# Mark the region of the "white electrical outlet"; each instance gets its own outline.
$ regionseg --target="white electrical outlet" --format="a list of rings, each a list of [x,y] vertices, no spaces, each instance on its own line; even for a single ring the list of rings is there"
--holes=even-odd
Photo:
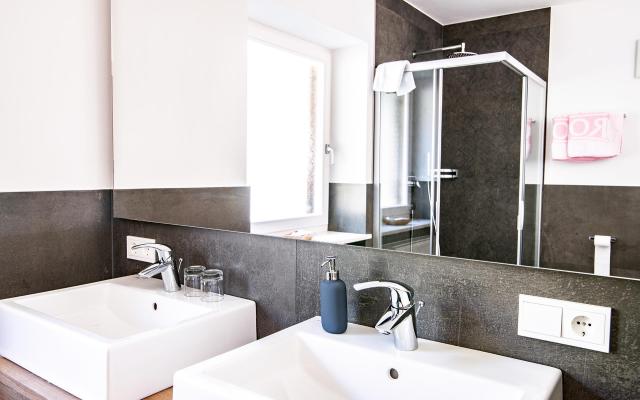
[[[609,352],[611,317],[611,308],[525,295],[520,295],[519,304],[518,335],[604,352]]]
[[[133,250],[132,247],[140,244],[151,243],[156,243],[155,239],[151,239],[132,236],[127,236],[127,258],[130,259],[152,263],[155,263],[157,259],[156,256],[156,250],[147,248]]]
[[[563,313],[562,336],[568,339],[602,345],[605,341],[605,332],[606,314],[600,313],[589,312],[584,309],[574,309],[566,307]]]

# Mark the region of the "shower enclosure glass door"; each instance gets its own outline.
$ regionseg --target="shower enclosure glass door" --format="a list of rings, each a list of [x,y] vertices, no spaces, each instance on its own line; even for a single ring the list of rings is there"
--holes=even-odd
[[[431,208],[429,192],[432,188],[430,175],[431,165],[434,155],[435,108],[437,97],[435,70],[414,72],[416,88],[411,94],[403,96],[392,94],[384,94],[380,96],[378,105],[384,116],[378,120],[380,131],[385,133],[379,136],[377,146],[385,151],[379,152],[379,161],[376,175],[379,176],[379,194],[376,220],[380,221],[377,232],[374,236],[378,243],[376,247],[427,254],[431,254]]]
[[[417,89],[404,97],[386,93],[377,95],[375,186],[374,242],[377,247],[437,255],[539,266],[539,241],[546,84],[505,52],[493,54],[412,64]]]

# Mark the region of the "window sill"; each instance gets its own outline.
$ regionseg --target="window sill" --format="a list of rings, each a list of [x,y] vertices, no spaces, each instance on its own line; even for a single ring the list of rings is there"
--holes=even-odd
[[[346,232],[324,231],[318,232],[309,232],[311,239],[304,239],[300,237],[294,237],[283,234],[275,234],[274,236],[293,239],[305,240],[317,242],[336,244],[349,244],[368,240],[372,238],[372,234],[350,233]]]

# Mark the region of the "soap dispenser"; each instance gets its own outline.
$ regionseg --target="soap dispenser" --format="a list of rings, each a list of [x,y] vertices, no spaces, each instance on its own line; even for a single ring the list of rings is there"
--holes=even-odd
[[[323,268],[328,265],[328,270],[325,275],[325,279],[320,282],[320,307],[321,321],[323,329],[329,333],[338,334],[344,333],[347,328],[347,313],[346,286],[344,282],[339,279],[339,272],[336,268],[336,256],[327,256],[325,262],[320,266]]]

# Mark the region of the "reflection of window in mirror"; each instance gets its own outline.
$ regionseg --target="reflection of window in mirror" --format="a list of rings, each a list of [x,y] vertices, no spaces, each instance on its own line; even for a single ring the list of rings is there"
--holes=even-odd
[[[400,96],[391,95],[383,97],[384,109],[391,115],[397,116],[394,118],[386,119],[381,123],[385,124],[383,128],[387,134],[381,137],[381,148],[385,150],[381,155],[383,166],[380,170],[381,194],[381,207],[385,210],[407,211],[409,206],[408,190],[409,172],[409,161],[410,144],[408,118],[408,96]]]
[[[266,233],[305,228],[326,227],[328,220],[327,204],[328,184],[323,148],[328,135],[329,93],[331,54],[329,50],[298,38],[257,24],[252,24],[247,47],[248,61],[247,93],[248,103],[247,116],[248,180],[251,187],[251,214],[252,232]]]

